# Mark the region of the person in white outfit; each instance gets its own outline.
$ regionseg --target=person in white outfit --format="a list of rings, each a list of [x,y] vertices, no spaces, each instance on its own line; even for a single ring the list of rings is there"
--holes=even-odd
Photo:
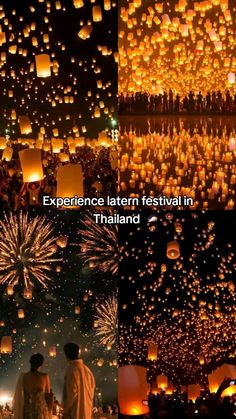
[[[95,380],[93,374],[89,368],[84,364],[82,359],[79,359],[79,354],[80,350],[78,345],[74,343],[67,343],[64,347],[64,351],[68,364],[65,377],[63,397],[63,404],[64,410],[63,415],[63,419],[92,419],[92,414],[95,386]]]

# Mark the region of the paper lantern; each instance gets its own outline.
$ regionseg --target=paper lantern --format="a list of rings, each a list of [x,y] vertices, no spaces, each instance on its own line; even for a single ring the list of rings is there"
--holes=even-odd
[[[147,355],[148,360],[155,361],[157,360],[158,356],[158,345],[154,343],[149,343],[148,346],[148,357]]]
[[[60,153],[61,149],[64,147],[64,143],[62,139],[52,138],[51,143],[52,141],[52,149],[53,153]]]
[[[32,288],[30,287],[26,288],[25,288],[23,292],[23,298],[26,299],[31,300],[32,298]]]
[[[41,54],[35,56],[36,65],[36,69],[37,77],[43,78],[50,77],[51,75],[51,67],[50,56],[47,54]]]
[[[32,133],[32,129],[30,120],[28,116],[19,116],[19,121],[20,131],[22,135],[27,135],[31,133]]]
[[[49,349],[49,355],[50,357],[55,358],[57,354],[57,350],[56,346],[51,346]]]
[[[23,179],[24,183],[33,182],[39,181],[43,179],[44,175],[43,170],[41,159],[41,150],[37,149],[26,149],[19,152],[20,161],[23,174]]]
[[[78,164],[76,165],[70,164],[63,166],[59,166],[57,174],[57,197],[61,197],[64,198],[69,197],[71,198],[75,196],[82,197],[84,196],[83,181],[83,174],[81,166]]]
[[[235,366],[227,364],[223,364],[223,365],[215,370],[212,374],[208,375],[209,388],[211,393],[216,393],[225,377],[229,377],[235,380],[236,376],[236,370]]]
[[[179,244],[176,240],[169,242],[167,245],[167,257],[170,259],[175,259],[179,258],[180,254],[180,249]]]
[[[93,27],[91,25],[87,25],[85,26],[79,31],[78,35],[81,39],[85,40],[89,38],[90,38],[90,36],[93,30]]]
[[[10,285],[8,285],[7,288],[7,295],[11,296],[14,295],[14,286]]]
[[[18,318],[20,319],[24,319],[25,318],[25,314],[23,309],[18,309]]]
[[[12,352],[12,340],[11,336],[3,336],[1,340],[1,354],[11,354]]]
[[[228,74],[228,80],[230,84],[234,84],[235,82],[235,73],[231,72],[229,73]]]
[[[103,359],[99,359],[97,362],[97,365],[100,367],[102,367],[104,363],[104,360]]]
[[[99,6],[93,6],[92,11],[93,20],[94,22],[98,22],[102,21],[102,14],[101,7]]]
[[[56,241],[56,243],[59,247],[63,248],[67,248],[66,247],[68,243],[68,237],[66,236],[60,236]]]
[[[120,411],[121,414],[126,415],[134,416],[139,415],[144,415],[149,413],[149,407],[143,405],[143,400],[147,399],[149,388],[146,378],[146,370],[143,366],[130,365],[119,367],[118,374],[118,399]]]
[[[193,385],[189,385],[187,388],[188,395],[188,399],[193,401],[194,403],[199,396],[200,396],[201,392],[201,388],[199,384],[191,384]]]
[[[81,311],[80,306],[76,306],[74,310],[75,314],[79,315]]]
[[[6,148],[6,144],[7,142],[5,137],[0,137],[0,150],[4,150]]]
[[[168,379],[164,374],[163,376],[162,374],[157,376],[157,385],[158,389],[164,390],[167,389],[168,385]]]

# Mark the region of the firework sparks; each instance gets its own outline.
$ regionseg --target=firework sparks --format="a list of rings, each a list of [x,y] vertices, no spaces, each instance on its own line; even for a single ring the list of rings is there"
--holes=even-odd
[[[50,264],[61,260],[53,257],[57,249],[55,242],[56,238],[53,236],[52,223],[47,221],[45,217],[38,216],[31,220],[29,219],[27,214],[20,213],[19,215],[14,215],[10,214],[9,217],[5,214],[3,220],[0,220],[0,284],[15,285],[20,284],[28,288],[33,286],[36,280],[45,288],[47,288],[47,282],[51,280],[47,273],[51,269]]]
[[[116,225],[108,225],[110,226],[96,224],[95,220],[92,214],[88,214],[85,218],[83,222],[83,229],[79,231],[80,236],[81,240],[80,248],[81,252],[81,256],[84,263],[88,263],[90,267],[98,267],[100,271],[107,272],[111,272],[114,276],[118,270],[119,253],[118,248],[118,240],[117,236],[118,230]]]
[[[96,331],[97,336],[100,338],[100,343],[106,346],[112,346],[115,344],[117,335],[118,325],[118,307],[117,298],[113,296],[109,298],[106,302],[101,304],[97,306],[95,319]]]

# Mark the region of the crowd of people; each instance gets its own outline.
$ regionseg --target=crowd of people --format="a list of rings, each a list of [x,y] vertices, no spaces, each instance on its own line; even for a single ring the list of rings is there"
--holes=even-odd
[[[8,162],[4,160],[0,161],[0,209],[6,210],[9,209],[14,211],[24,209],[39,207],[42,202],[42,197],[45,195],[55,197],[57,185],[57,171],[59,166],[67,163],[61,162],[58,154],[51,154],[43,152],[44,179],[39,182],[35,182],[27,184],[23,182],[23,178],[18,155],[20,148],[16,146],[12,160]],[[71,156],[70,163],[76,163],[81,164],[84,176],[84,195],[88,197],[95,196],[105,196],[109,195],[116,196],[117,169],[112,164],[111,153],[108,148],[103,148],[98,152],[87,146],[77,148],[77,153]]]
[[[103,417],[110,418],[117,416],[117,406],[95,407],[94,405],[95,385],[96,387],[95,379],[91,370],[85,364],[79,356],[80,350],[79,346],[74,343],[67,343],[64,347],[65,356],[68,363],[64,380],[64,387],[62,393],[62,403],[58,402],[53,393],[50,382],[49,374],[41,372],[44,362],[44,356],[38,353],[32,355],[30,359],[30,371],[19,376],[11,408],[9,404],[0,407],[0,419],[64,419],[94,419]]]
[[[226,397],[222,398],[221,395],[224,389],[228,387],[231,379],[225,378],[216,394],[210,394],[208,391],[203,394],[194,402],[188,399],[187,394],[181,395],[165,396],[157,394],[157,395],[150,393],[148,399],[148,403],[150,411],[150,415],[151,419],[193,419],[191,418],[200,419],[234,419],[236,410],[235,407],[236,399],[233,397]]]
[[[169,90],[169,92],[165,91],[163,93],[155,94],[151,94],[139,92],[132,94],[124,95],[122,92],[119,98],[119,111],[120,115],[133,114],[177,114],[181,113],[194,114],[194,113],[201,114],[236,114],[236,92],[233,96],[228,89],[226,92],[219,91],[215,92],[209,92],[205,95],[200,91],[197,93],[190,91],[188,95],[181,97],[178,93],[174,93],[173,90]]]

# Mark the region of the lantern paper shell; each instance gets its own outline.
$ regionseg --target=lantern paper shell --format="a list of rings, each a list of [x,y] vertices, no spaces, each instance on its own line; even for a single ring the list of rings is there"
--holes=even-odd
[[[26,149],[19,152],[20,161],[23,174],[23,181],[26,183],[34,182],[42,180],[44,176],[42,164],[41,159],[41,150],[39,149]]]
[[[143,400],[147,399],[147,396],[149,389],[146,378],[146,369],[141,366],[132,365],[128,365],[119,368],[118,375],[118,397],[119,403],[120,413],[124,415],[136,416],[137,415],[143,415],[149,413],[149,407],[143,405]]]
[[[162,374],[157,376],[157,385],[158,389],[164,390],[168,388],[168,379],[164,374],[163,376]]]
[[[36,55],[35,59],[36,63],[36,67],[37,77],[43,78],[50,77],[51,75],[51,67],[50,56],[47,54],[39,54],[41,55]]]
[[[225,377],[229,377],[235,380],[236,376],[236,370],[235,366],[227,364],[223,364],[223,365],[215,370],[212,374],[208,375],[209,388],[211,393],[216,393]]]
[[[25,318],[25,314],[23,309],[18,309],[18,318],[20,319],[24,319]]]
[[[57,354],[57,350],[56,346],[53,346],[49,348],[49,356],[55,358]]]
[[[4,150],[6,147],[6,142],[7,144],[6,138],[2,137],[0,137],[0,150]]]
[[[198,397],[199,397],[201,392],[201,388],[199,384],[191,384],[193,385],[189,385],[187,390],[188,392],[188,399],[193,401],[194,403]]]
[[[11,354],[12,352],[12,340],[11,336],[3,336],[1,340],[1,353],[4,354]]]
[[[84,196],[83,181],[83,174],[82,170],[81,165],[68,164],[64,166],[59,166],[57,174],[57,197],[67,198],[66,197],[71,198],[75,196],[82,197]]]
[[[176,240],[169,242],[167,245],[167,257],[170,259],[175,259],[179,258],[180,254],[180,249],[179,244]]]
[[[157,344],[153,343],[149,343],[148,346],[148,360],[155,361],[157,360],[158,356],[158,348]]]
[[[20,131],[22,135],[27,135],[31,133],[32,133],[32,129],[30,120],[28,116],[19,116],[19,121]]]
[[[13,149],[10,147],[6,147],[3,152],[2,159],[3,160],[7,161],[11,161],[13,153]]]

